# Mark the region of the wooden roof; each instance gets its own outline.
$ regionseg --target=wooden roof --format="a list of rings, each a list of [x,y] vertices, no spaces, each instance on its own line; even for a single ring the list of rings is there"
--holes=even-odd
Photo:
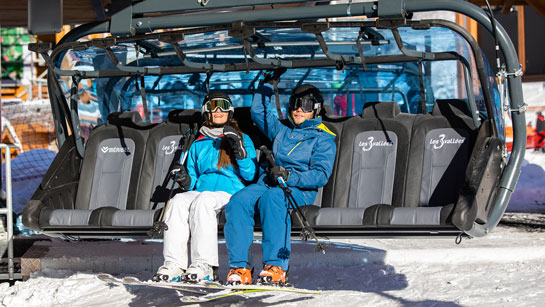
[[[111,0],[63,0],[63,21],[65,25],[74,24],[80,24],[95,21],[97,20],[93,2],[101,3],[103,8]],[[5,27],[26,27],[27,25],[28,14],[27,10],[28,4],[28,0],[0,0],[0,26]]]
[[[489,4],[492,6],[502,6],[502,12],[506,14],[510,11],[513,6],[518,5],[528,5],[534,8],[535,11],[538,12],[545,20],[545,0],[489,0]],[[482,7],[486,6],[486,2],[483,0],[465,0]]]

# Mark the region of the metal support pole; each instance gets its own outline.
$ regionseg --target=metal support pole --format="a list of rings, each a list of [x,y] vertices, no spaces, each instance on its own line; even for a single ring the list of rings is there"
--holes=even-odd
[[[14,270],[14,258],[13,235],[13,224],[12,191],[11,168],[11,154],[10,149],[16,147],[15,145],[0,143],[0,154],[2,149],[6,150],[5,151],[5,157],[6,191],[6,208],[0,208],[0,214],[6,214],[7,218],[7,229],[8,251],[8,272],[9,280],[14,280],[15,273]]]

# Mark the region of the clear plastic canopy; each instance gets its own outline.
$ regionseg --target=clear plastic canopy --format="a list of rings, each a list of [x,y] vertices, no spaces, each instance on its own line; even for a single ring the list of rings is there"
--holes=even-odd
[[[425,29],[397,28],[405,50],[432,53],[451,53],[459,55],[461,60],[452,59],[429,61],[393,61],[404,54],[397,46],[393,30],[365,27],[360,42],[364,59],[384,59],[383,64],[375,60],[371,63],[352,62],[340,67],[317,67],[288,69],[281,77],[278,85],[281,102],[285,113],[289,94],[296,85],[303,83],[313,84],[323,92],[326,104],[335,115],[351,116],[361,113],[364,103],[374,101],[397,101],[404,113],[422,113],[422,96],[428,113],[437,99],[467,99],[469,90],[474,96],[481,117],[488,117],[472,51],[469,44],[461,35],[446,27],[432,27]],[[225,90],[232,96],[235,106],[249,106],[263,70],[237,71],[213,71],[207,83],[207,73],[194,73],[144,76],[146,100],[154,122],[164,121],[169,110],[183,108],[199,108],[208,88]],[[328,56],[342,55],[344,59],[359,59],[360,51],[356,42],[360,34],[360,27],[332,27],[322,33],[329,54],[324,53],[316,36],[296,28],[282,28],[258,29],[249,39],[257,58],[287,61],[328,59]],[[85,79],[79,84],[79,92],[91,94],[90,103],[79,104],[80,114],[89,110],[89,116],[99,116],[91,125],[100,124],[110,112],[126,110],[143,110],[142,101],[141,81],[138,76]],[[178,43],[187,60],[192,63],[225,64],[242,64],[255,62],[244,48],[242,40],[229,36],[227,29],[214,32],[188,34]],[[162,42],[156,38],[120,43],[111,48],[120,64],[129,67],[163,67],[184,66],[171,44]],[[96,71],[116,69],[104,49],[91,47],[85,50],[70,50],[64,54],[62,69]],[[72,79],[59,77],[68,98]],[[491,75],[486,77],[490,81],[489,88],[494,89],[494,79]],[[491,97],[498,96],[491,92]]]

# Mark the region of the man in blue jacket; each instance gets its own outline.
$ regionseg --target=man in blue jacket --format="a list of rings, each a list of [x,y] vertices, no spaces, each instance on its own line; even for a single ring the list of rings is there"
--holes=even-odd
[[[258,89],[253,101],[251,109],[252,119],[265,135],[273,141],[273,151],[277,166],[270,168],[269,174],[263,173],[256,184],[251,185],[233,195],[226,207],[226,224],[224,229],[229,257],[230,271],[226,281],[231,284],[252,284],[252,271],[249,267],[248,258],[248,251],[253,239],[254,223],[254,216],[256,209],[259,213],[263,234],[262,246],[264,267],[258,278],[261,283],[285,284],[290,251],[290,236],[291,222],[288,210],[289,202],[284,192],[278,185],[276,179],[282,177],[292,192],[293,196],[298,205],[313,204],[318,189],[326,184],[331,173],[336,153],[335,136],[323,123],[319,115],[323,105],[323,99],[319,89],[309,84],[301,85],[294,89],[290,98],[288,114],[289,121],[287,125],[283,124],[272,110],[271,103],[272,89],[269,84],[262,84]]]

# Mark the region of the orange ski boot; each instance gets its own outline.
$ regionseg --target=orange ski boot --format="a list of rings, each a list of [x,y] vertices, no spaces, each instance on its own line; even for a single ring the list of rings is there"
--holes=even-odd
[[[265,265],[264,269],[263,269],[259,275],[259,281],[261,284],[274,285],[278,285],[282,286],[286,284],[286,271],[283,270],[282,267],[278,266],[269,265]]]
[[[232,285],[247,285],[252,284],[252,277],[253,269],[241,268],[231,268],[228,274],[227,279],[227,284]]]

